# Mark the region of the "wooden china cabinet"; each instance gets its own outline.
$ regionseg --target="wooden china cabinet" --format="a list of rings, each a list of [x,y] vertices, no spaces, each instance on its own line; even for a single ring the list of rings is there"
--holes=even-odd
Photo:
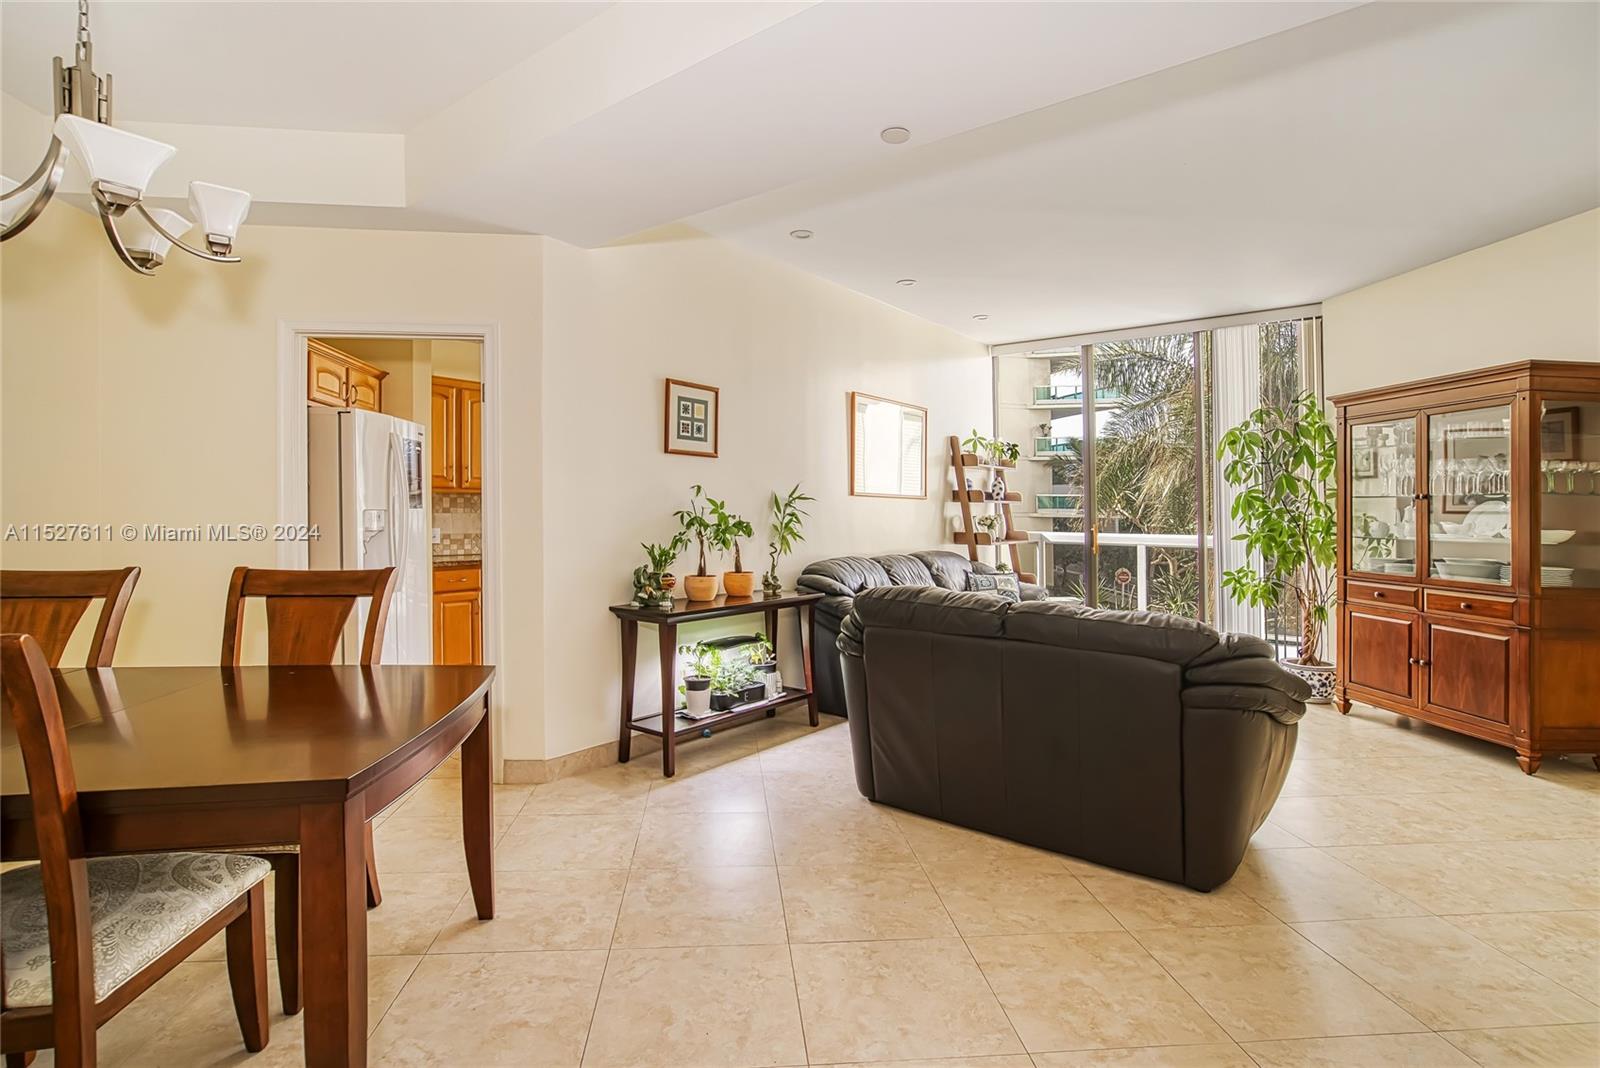
[[[1343,713],[1357,700],[1512,748],[1523,771],[1533,775],[1545,753],[1600,752],[1600,364],[1528,361],[1333,397],[1339,431],[1339,613],[1336,704]]]

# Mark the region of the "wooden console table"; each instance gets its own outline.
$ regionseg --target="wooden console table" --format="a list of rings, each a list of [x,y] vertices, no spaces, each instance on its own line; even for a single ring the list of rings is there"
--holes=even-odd
[[[788,591],[775,596],[730,597],[723,594],[710,601],[675,600],[670,608],[643,608],[628,604],[610,606],[621,623],[622,683],[618,761],[628,763],[633,733],[656,736],[662,739],[662,768],[664,777],[674,776],[676,747],[679,739],[688,739],[775,714],[777,707],[805,700],[808,706],[810,726],[819,726],[818,702],[813,687],[813,650],[810,635],[815,603],[824,597],[819,593]],[[787,686],[779,697],[742,705],[695,720],[684,719],[679,726],[676,716],[676,663],[678,627],[683,624],[726,617],[759,613],[765,616],[765,632],[776,653],[778,646],[778,615],[781,609],[795,608],[799,617],[804,687]],[[662,715],[633,719],[639,623],[655,624],[659,636]],[[664,729],[664,722],[674,722],[673,730]]]

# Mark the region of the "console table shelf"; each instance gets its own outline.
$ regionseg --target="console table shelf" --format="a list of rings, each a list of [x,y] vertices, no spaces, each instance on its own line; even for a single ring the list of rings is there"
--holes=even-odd
[[[810,726],[821,724],[814,686],[811,634],[815,604],[824,597],[821,593],[787,591],[774,596],[730,597],[723,594],[710,601],[673,600],[671,608],[613,604],[609,610],[619,618],[621,629],[622,683],[618,751],[619,763],[629,762],[632,737],[636,733],[662,738],[662,775],[674,776],[677,741],[695,738],[774,715],[779,706],[804,701],[808,706]],[[779,611],[793,608],[799,617],[804,687],[786,686],[781,696],[745,704],[695,720],[676,717],[676,674],[677,632],[679,625],[740,615],[762,614],[767,638],[777,653]],[[645,623],[657,626],[660,662],[661,706],[665,713],[636,719],[633,714],[639,624]],[[664,714],[673,714],[675,725],[670,731],[663,728]]]

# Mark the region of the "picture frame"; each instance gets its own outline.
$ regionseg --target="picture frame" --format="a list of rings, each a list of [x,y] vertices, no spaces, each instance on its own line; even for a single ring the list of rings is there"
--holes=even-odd
[[[1572,460],[1578,458],[1576,443],[1580,432],[1578,407],[1547,408],[1540,419],[1539,433],[1540,437],[1540,458],[1546,460]]]
[[[718,387],[668,378],[665,382],[664,419],[664,453],[715,459],[719,453],[720,423],[720,392]]]
[[[893,498],[926,499],[928,495],[927,457],[927,408],[862,392],[853,391],[848,394],[849,490],[851,496]]]
[[[1351,473],[1353,478],[1360,479],[1366,479],[1375,478],[1377,474],[1377,451],[1369,446],[1355,445],[1351,451]]]

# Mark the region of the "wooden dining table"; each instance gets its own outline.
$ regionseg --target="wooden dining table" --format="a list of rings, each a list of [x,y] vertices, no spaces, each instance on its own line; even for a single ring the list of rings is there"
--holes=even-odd
[[[490,689],[493,667],[408,665],[303,667],[139,667],[55,671],[77,784],[86,849],[92,855],[283,845],[299,846],[305,1058],[311,1068],[367,1064],[367,948],[364,825],[460,749],[463,845],[478,919],[494,915]],[[36,849],[23,762],[7,716],[0,720],[0,838],[4,860],[33,859]]]

